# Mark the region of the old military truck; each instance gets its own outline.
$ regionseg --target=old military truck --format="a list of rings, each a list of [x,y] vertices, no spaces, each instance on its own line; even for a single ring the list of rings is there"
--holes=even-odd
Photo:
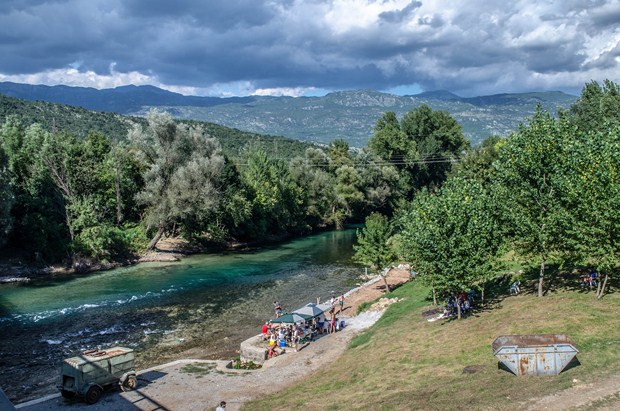
[[[63,397],[68,398],[78,397],[83,398],[89,404],[94,404],[99,400],[105,388],[114,385],[119,385],[124,391],[137,388],[137,379],[134,367],[134,353],[132,349],[121,347],[114,347],[106,350],[88,350],[74,357],[64,360],[61,368],[62,382],[58,387]]]

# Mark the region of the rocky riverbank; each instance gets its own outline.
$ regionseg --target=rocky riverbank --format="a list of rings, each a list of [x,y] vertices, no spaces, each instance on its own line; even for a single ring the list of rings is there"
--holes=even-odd
[[[297,353],[291,352],[268,361],[263,368],[254,371],[238,372],[228,372],[224,370],[222,361],[188,360],[179,360],[144,370],[141,374],[139,390],[125,393],[114,391],[105,394],[98,404],[91,406],[75,401],[69,403],[58,395],[48,398],[44,401],[22,404],[20,408],[30,411],[71,409],[92,411],[113,409],[117,410],[196,409],[214,409],[221,399],[227,401],[227,409],[232,410],[240,409],[244,403],[279,391],[302,380],[320,368],[335,361],[345,350],[348,342],[358,333],[374,324],[380,317],[387,305],[398,301],[383,299],[360,315],[356,315],[360,305],[380,298],[385,293],[384,284],[378,277],[347,293],[343,315],[347,317],[347,327],[341,332],[324,336]],[[410,279],[409,271],[402,269],[392,269],[386,277],[391,289]],[[193,350],[194,358],[199,358],[201,354]]]
[[[68,262],[49,265],[42,262],[35,263],[27,262],[25,258],[13,257],[7,257],[0,259],[0,283],[18,283],[29,282],[38,278],[68,275],[104,271],[145,262],[171,262],[178,261],[184,256],[200,253],[205,253],[210,251],[203,247],[189,242],[180,238],[162,238],[156,249],[147,251],[142,254],[132,256],[116,261],[101,261],[89,258],[77,258],[72,262]],[[231,244],[230,249],[240,249],[240,244]]]
[[[43,262],[29,262],[27,258],[13,256],[9,257],[0,255],[0,284],[7,283],[22,283],[45,277],[87,273],[100,271],[104,271],[145,262],[174,262],[179,261],[185,256],[216,251],[238,251],[248,249],[269,243],[283,241],[282,237],[268,239],[267,242],[255,243],[230,242],[213,246],[206,246],[196,243],[192,243],[180,237],[163,237],[158,243],[155,249],[114,261],[102,261],[89,258],[78,258],[71,262],[60,263],[48,265]],[[4,253],[10,255],[10,251]]]

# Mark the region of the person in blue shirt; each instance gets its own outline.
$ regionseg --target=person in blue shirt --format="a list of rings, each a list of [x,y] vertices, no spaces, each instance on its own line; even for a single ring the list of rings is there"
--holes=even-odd
[[[595,269],[593,267],[590,271],[589,275],[590,277],[590,287],[595,286],[596,286],[597,273]]]

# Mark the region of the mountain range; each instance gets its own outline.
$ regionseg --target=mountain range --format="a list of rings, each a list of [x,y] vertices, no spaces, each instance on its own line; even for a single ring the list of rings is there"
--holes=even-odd
[[[345,139],[352,147],[364,147],[372,135],[375,123],[382,114],[389,111],[395,112],[399,118],[410,110],[424,104],[435,110],[446,110],[461,124],[464,133],[474,145],[491,135],[506,136],[533,115],[538,105],[554,114],[559,110],[568,109],[578,98],[558,91],[504,94],[473,97],[461,97],[448,91],[431,91],[409,96],[401,96],[369,90],[343,91],[333,92],[321,97],[285,97],[257,96],[222,98],[214,97],[187,96],[151,86],[125,86],[109,89],[99,89],[79,87],[34,85],[5,82],[0,82],[0,94],[27,100],[39,100],[81,107],[91,110],[137,116],[142,116],[152,108],[167,111],[179,119],[206,121],[254,133],[284,136],[301,140],[327,144],[337,138]]]

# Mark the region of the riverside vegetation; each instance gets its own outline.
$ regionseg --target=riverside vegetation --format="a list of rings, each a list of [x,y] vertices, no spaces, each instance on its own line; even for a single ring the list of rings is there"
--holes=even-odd
[[[397,260],[410,262],[436,296],[451,290],[478,287],[484,296],[484,284],[493,277],[507,252],[540,265],[538,296],[544,295],[545,266],[552,261],[565,266],[590,265],[605,275],[598,284],[597,297],[603,296],[611,273],[618,264],[618,215],[620,154],[620,94],[618,85],[608,80],[601,86],[595,82],[588,83],[572,108],[555,117],[542,109],[508,138],[491,137],[473,150],[450,114],[421,105],[399,119],[390,111],[378,119],[367,149],[353,152],[344,140],[334,140],[326,149],[312,147],[287,162],[260,148],[247,146],[241,156],[230,158],[198,122],[175,122],[170,115],[150,111],[145,123],[135,124],[124,139],[112,139],[100,132],[90,132],[83,138],[53,128],[49,131],[37,123],[26,127],[16,115],[8,116],[0,129],[0,242],[25,251],[25,255],[41,261],[56,261],[68,255],[74,264],[84,257],[99,260],[120,259],[155,247],[164,233],[210,243],[261,240],[308,233],[319,228],[341,228],[345,222],[366,220],[367,226],[359,233],[357,260],[378,270]]]
[[[396,233],[389,248],[383,238],[378,252],[371,253],[369,246],[359,251],[360,261],[379,269],[397,257],[413,263],[435,289],[482,284],[498,260],[496,256],[512,248],[521,256],[539,258],[541,269],[539,293],[543,290],[544,266],[548,260],[588,262],[607,274],[616,263],[617,217],[610,211],[618,200],[618,85],[607,80],[602,87],[596,82],[588,83],[573,107],[556,118],[541,109],[509,138],[490,137],[481,146],[471,149],[458,124],[448,113],[423,106],[413,109],[400,120],[390,111],[378,119],[367,149],[353,152],[343,140],[334,140],[326,149],[311,147],[288,162],[250,144],[240,155],[228,156],[199,122],[175,122],[169,115],[151,112],[145,121],[134,124],[125,139],[91,131],[82,139],[66,131],[47,130],[37,123],[27,126],[17,115],[8,116],[0,129],[2,172],[0,176],[0,241],[25,250],[27,256],[55,262],[64,256],[115,259],[155,246],[163,234],[181,235],[188,239],[215,242],[234,240],[247,241],[302,234],[324,227],[341,228],[346,221],[358,221],[375,211],[391,217]],[[369,254],[384,255],[383,261],[377,261]]]
[[[127,137],[107,136],[102,131],[91,131],[80,137],[68,131],[57,129],[55,121],[48,128],[37,123],[26,125],[26,119],[9,115],[0,129],[2,169],[1,176],[0,243],[22,250],[26,258],[48,263],[67,258],[78,268],[83,260],[120,260],[155,246],[163,234],[181,236],[194,242],[216,243],[261,241],[308,233],[317,229],[342,228],[345,222],[361,221],[371,210],[390,214],[397,204],[421,187],[442,182],[451,164],[468,145],[457,123],[445,112],[434,112],[425,106],[413,111],[401,121],[404,128],[415,128],[414,122],[421,121],[433,134],[405,135],[412,139],[405,162],[386,157],[376,150],[352,151],[344,140],[336,140],[325,148],[308,147],[303,154],[287,159],[276,157],[277,152],[248,143],[242,153],[227,153],[201,122],[176,122],[167,114],[151,112],[145,121],[137,121],[129,130]],[[426,161],[431,158],[443,160],[436,164]]]

